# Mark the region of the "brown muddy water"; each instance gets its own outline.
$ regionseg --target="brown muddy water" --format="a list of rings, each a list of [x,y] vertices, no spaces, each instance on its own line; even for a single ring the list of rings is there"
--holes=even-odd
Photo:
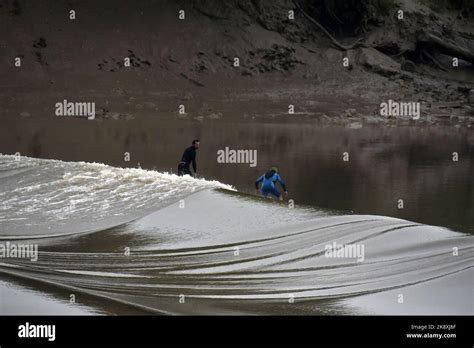
[[[474,138],[472,130],[446,126],[323,126],[313,123],[206,122],[143,120],[137,121],[56,119],[50,122],[29,120],[24,122],[4,121],[0,133],[0,153],[28,157],[0,156],[0,242],[37,244],[39,251],[37,260],[14,258],[0,259],[0,314],[134,314],[141,313],[192,314],[473,314],[472,299],[474,259],[474,195],[473,188],[474,160]],[[295,206],[254,197],[254,180],[270,166],[278,166]],[[182,152],[195,137],[202,141],[198,154],[198,173],[201,180],[166,174],[175,171]],[[255,168],[248,163],[218,163],[217,152],[226,148],[237,150],[257,150],[257,162]],[[325,247],[334,243],[346,245],[363,244],[365,252],[359,259],[325,257]],[[408,306],[400,306],[396,299],[401,290],[411,299]],[[79,299],[74,305],[69,302],[71,292]],[[126,151],[130,154],[130,162],[124,161]]]

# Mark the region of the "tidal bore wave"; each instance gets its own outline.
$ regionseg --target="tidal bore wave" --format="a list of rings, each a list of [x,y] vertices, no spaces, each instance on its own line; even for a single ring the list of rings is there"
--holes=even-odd
[[[38,260],[34,262],[25,258],[0,258],[0,273],[44,283],[116,301],[152,312],[175,314],[225,314],[234,313],[321,314],[331,301],[401,289],[421,284],[420,291],[429,291],[437,286],[437,278],[470,276],[474,263],[474,237],[446,229],[383,216],[337,214],[307,207],[290,209],[285,205],[241,194],[221,183],[138,169],[123,169],[97,164],[0,156],[0,242],[39,244]],[[326,247],[335,243],[342,245],[363,245],[363,258],[328,257]],[[472,313],[471,298],[460,299],[462,305],[470,306],[467,312]]]

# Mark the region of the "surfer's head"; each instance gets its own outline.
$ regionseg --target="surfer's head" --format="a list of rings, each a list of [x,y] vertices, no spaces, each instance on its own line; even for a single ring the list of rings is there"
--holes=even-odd
[[[199,139],[196,139],[192,141],[192,146],[196,149],[198,149],[200,144],[200,143]]]
[[[278,173],[278,168],[276,167],[271,167],[267,172],[265,175],[265,176],[267,179],[271,177],[276,173]]]

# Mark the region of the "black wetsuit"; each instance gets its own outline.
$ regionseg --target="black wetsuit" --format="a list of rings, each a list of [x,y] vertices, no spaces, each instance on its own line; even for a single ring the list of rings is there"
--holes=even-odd
[[[196,164],[196,150],[193,146],[186,148],[182,156],[181,162],[179,163],[178,168],[178,175],[182,176],[187,174],[192,176],[192,174],[189,166],[190,166],[191,162],[192,164],[194,172],[195,174],[197,169]]]

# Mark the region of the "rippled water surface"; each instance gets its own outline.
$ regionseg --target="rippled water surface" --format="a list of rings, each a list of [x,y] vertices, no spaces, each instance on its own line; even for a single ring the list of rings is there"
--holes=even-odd
[[[45,292],[60,308],[59,313],[113,313],[134,312],[181,314],[303,314],[431,313],[441,299],[450,306],[440,307],[439,312],[450,314],[472,313],[472,280],[474,261],[474,236],[443,228],[386,216],[349,214],[310,207],[289,208],[285,203],[265,200],[237,192],[231,187],[217,182],[137,169],[125,169],[96,164],[0,156],[0,238],[5,242],[39,244],[38,261],[21,258],[3,258],[0,264],[0,274],[37,289],[35,294],[24,292],[27,299]],[[363,259],[326,257],[325,247],[335,242],[342,245],[355,244],[364,245]],[[89,296],[82,308],[61,304],[61,296],[41,289],[42,285]],[[405,312],[396,301],[400,291],[420,300],[408,302]],[[2,312],[16,312],[9,306],[1,305]],[[6,282],[1,282],[0,289],[8,295]],[[90,298],[103,299],[100,306]],[[456,295],[445,296],[455,290]],[[459,252],[453,256],[453,247]]]

